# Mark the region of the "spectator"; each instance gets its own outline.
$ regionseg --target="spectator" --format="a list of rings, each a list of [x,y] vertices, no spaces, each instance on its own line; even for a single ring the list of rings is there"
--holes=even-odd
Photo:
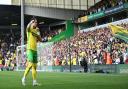
[[[75,64],[80,65],[80,63],[84,57],[86,58],[89,64],[116,64],[120,63],[120,64],[124,63],[127,59],[127,50],[126,52],[127,47],[126,45],[127,43],[119,39],[114,38],[114,37],[111,32],[110,28],[104,27],[106,28],[95,29],[97,30],[85,32],[81,33],[79,33],[70,39],[70,43],[71,47],[70,48],[71,60],[72,64],[77,65]],[[55,43],[53,47],[54,51],[54,56],[61,56],[61,57],[60,62],[61,60],[61,59],[65,59],[64,56],[64,55],[68,55],[69,47],[68,48],[69,42],[66,40],[63,41]],[[68,65],[70,63],[69,59],[70,58],[66,57]],[[127,26],[126,24],[122,24],[120,25],[126,28],[127,28]],[[75,61],[74,63],[72,62]]]

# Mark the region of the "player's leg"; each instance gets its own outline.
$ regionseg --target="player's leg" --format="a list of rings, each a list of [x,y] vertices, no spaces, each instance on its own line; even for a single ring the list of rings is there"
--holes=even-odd
[[[37,67],[37,63],[33,63],[32,68],[32,72],[33,82],[33,86],[40,86],[41,84],[37,82],[37,70],[36,72]]]
[[[25,86],[26,85],[25,80],[26,82],[26,78],[29,72],[32,67],[32,63],[30,62],[29,62],[25,70],[22,80],[22,85]]]
[[[35,63],[33,63],[32,68],[32,76],[33,80],[36,80],[37,73],[36,68],[37,68],[37,64]]]
[[[33,86],[37,86],[40,85],[37,81],[36,76],[37,78],[37,69],[36,71],[37,67],[37,52],[36,51],[32,52],[34,53],[33,63],[32,68],[32,72],[33,82]]]
[[[26,83],[25,85],[26,76],[27,76],[29,72],[32,67],[33,61],[32,63],[33,58],[33,54],[31,50],[27,50],[27,56],[28,64],[25,70],[22,80],[22,86],[23,84],[25,87]]]
[[[36,78],[37,76],[37,70],[36,72],[37,64],[35,63],[33,63],[32,68],[32,75],[33,81],[33,85],[37,82]]]
[[[29,72],[32,67],[32,63],[30,62],[28,62],[28,64],[25,70],[23,78],[24,76],[26,79],[26,75],[27,76]]]

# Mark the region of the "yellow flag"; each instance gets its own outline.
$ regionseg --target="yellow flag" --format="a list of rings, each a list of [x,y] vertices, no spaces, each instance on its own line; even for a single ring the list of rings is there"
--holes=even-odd
[[[109,25],[110,29],[111,28],[113,34],[124,33],[124,34],[128,34],[128,29],[123,28],[123,27],[110,24]]]
[[[128,42],[128,29],[126,29],[120,26],[116,26],[111,24],[109,24],[109,26],[112,31],[113,35],[117,38],[124,40],[126,42]]]

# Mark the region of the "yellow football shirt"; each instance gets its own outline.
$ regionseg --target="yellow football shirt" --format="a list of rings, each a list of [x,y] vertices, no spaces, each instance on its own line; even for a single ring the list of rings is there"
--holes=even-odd
[[[27,28],[27,49],[30,50],[37,51],[37,35],[40,35],[38,28],[35,28],[35,29],[31,27],[29,31]]]

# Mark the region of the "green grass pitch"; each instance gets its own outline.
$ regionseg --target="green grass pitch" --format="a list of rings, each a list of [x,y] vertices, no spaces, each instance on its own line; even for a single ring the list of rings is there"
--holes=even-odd
[[[26,86],[22,86],[21,84],[21,80],[23,73],[24,72],[10,72],[0,71],[0,89],[128,89],[128,74],[100,74],[82,73],[65,73],[47,72],[38,72],[38,81],[43,85],[41,86],[32,86],[32,82],[31,73],[28,75],[27,80],[27,84]]]

